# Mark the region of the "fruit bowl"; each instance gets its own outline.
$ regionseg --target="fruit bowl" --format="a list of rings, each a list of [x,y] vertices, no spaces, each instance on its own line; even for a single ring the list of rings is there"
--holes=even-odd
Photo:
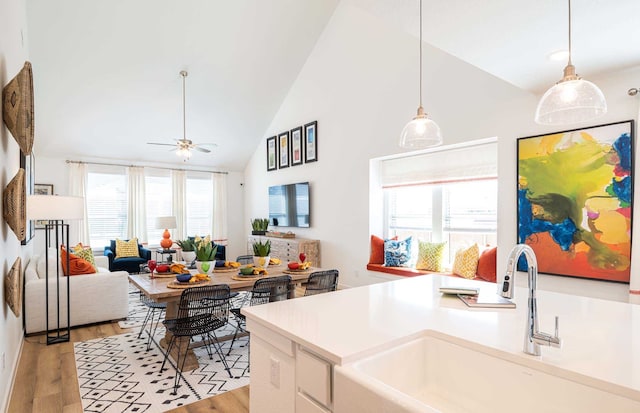
[[[252,267],[242,267],[244,268],[240,268],[240,273],[244,275],[249,275],[253,274],[254,268]]]
[[[176,278],[178,282],[188,282],[191,278],[191,274],[187,273],[183,273],[185,274],[180,274],[176,275]]]
[[[292,270],[298,270],[300,266],[299,263],[295,262],[289,262],[288,264],[288,268]]]

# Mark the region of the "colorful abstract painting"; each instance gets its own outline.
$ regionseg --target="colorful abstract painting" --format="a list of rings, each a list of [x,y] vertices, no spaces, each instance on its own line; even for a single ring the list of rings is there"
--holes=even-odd
[[[633,191],[633,120],[611,124],[517,139],[518,166],[518,242],[528,244],[536,254],[539,272],[558,275],[629,283],[630,276],[631,242]]]

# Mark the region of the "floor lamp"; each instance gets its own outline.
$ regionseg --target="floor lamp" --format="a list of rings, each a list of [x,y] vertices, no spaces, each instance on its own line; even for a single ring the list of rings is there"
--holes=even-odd
[[[70,289],[69,276],[66,277],[66,323],[61,324],[61,283],[60,264],[60,245],[63,243],[68,253],[69,251],[69,224],[65,224],[64,220],[79,220],[84,218],[84,199],[80,197],[43,195],[29,195],[27,199],[27,219],[46,221],[45,228],[45,257],[46,265],[45,278],[46,322],[46,345],[70,341]],[[55,306],[54,310],[56,318],[55,325],[51,325],[49,318],[50,306],[49,279],[54,276],[49,269],[49,262],[51,258],[49,254],[49,248],[54,241],[56,254],[55,261],[56,265],[55,278]],[[69,270],[69,252],[66,257],[66,268]]]

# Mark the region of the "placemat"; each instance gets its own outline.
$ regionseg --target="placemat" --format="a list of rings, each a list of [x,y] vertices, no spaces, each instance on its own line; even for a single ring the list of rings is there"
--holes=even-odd
[[[154,272],[153,277],[156,278],[176,278],[174,277],[178,274],[176,273],[170,272],[166,273],[162,273]]]
[[[239,268],[225,267],[215,267],[213,271],[215,273],[220,273],[235,272],[239,271]]]
[[[245,276],[241,276],[237,274],[235,274],[230,277],[234,280],[241,281],[249,281],[256,280],[262,278],[264,278],[264,275]]]
[[[174,280],[167,283],[167,288],[178,289],[185,289],[194,287],[198,287],[202,286],[209,285],[211,281],[203,281],[192,283],[181,283],[176,280]]]
[[[295,270],[287,269],[283,270],[283,273],[295,275],[296,274],[309,274],[314,271],[311,268],[310,269],[304,270]]]

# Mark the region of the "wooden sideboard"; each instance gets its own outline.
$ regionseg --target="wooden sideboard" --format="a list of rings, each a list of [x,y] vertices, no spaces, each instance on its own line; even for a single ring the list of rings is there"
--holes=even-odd
[[[279,258],[285,262],[292,261],[299,261],[299,254],[303,251],[306,255],[306,260],[311,262],[314,267],[321,267],[320,256],[320,241],[316,240],[301,238],[280,238],[252,235],[248,236],[247,250],[247,254],[253,255],[253,243],[256,241],[263,241],[270,240],[271,244],[271,251],[270,256]]]

